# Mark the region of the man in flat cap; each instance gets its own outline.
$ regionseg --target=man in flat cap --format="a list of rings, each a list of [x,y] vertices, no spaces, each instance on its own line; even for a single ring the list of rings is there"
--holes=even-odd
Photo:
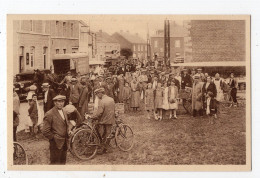
[[[43,83],[42,85],[42,89],[44,93],[44,100],[43,98],[44,106],[44,113],[46,113],[48,111],[53,108],[54,104],[53,103],[53,99],[56,95],[56,94],[52,88],[51,90],[49,83]]]
[[[58,164],[63,165],[66,163],[68,135],[68,126],[69,124],[66,112],[63,111],[63,109],[66,97],[62,95],[57,95],[57,96],[53,98],[54,104],[55,106],[45,114],[43,121],[43,126],[42,131],[43,135],[49,139],[50,147],[50,164],[54,164],[56,165]]]
[[[205,77],[203,73],[202,74],[202,69],[200,68],[197,69],[197,74],[196,75],[200,76],[199,82],[200,80],[200,82],[204,81]]]
[[[103,88],[99,88],[94,91],[96,96],[100,99],[99,105],[98,106],[98,110],[90,117],[98,120],[99,124],[99,133],[102,139],[103,152],[106,152],[108,147],[109,141],[109,136],[111,132],[112,126],[114,123],[115,125],[115,104],[114,99],[110,97],[105,94],[105,89]]]

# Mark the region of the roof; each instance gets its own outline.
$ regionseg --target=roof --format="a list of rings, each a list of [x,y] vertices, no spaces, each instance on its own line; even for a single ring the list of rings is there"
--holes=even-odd
[[[105,43],[118,43],[117,40],[116,40],[107,33],[102,31],[98,31],[100,32],[96,32],[96,40],[98,44],[100,42]]]
[[[129,33],[130,32],[126,32],[120,31],[122,32],[115,32],[124,38],[128,41],[133,44],[146,44],[146,41],[139,36],[137,35],[139,34],[134,35]]]
[[[174,23],[170,23],[170,37],[182,37],[186,36],[187,32],[188,33],[186,28],[185,28],[182,26],[178,25]],[[151,36],[154,37],[164,37],[164,30],[162,29],[158,30],[157,30],[155,35]]]

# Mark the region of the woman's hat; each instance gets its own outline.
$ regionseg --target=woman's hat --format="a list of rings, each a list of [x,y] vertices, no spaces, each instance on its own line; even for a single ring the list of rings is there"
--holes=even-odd
[[[49,83],[43,83],[42,86],[44,88],[49,88],[50,87]]]
[[[105,89],[103,88],[99,88],[94,91],[95,94],[103,92],[105,92]]]
[[[65,100],[66,100],[66,96],[62,95],[58,95],[52,99],[54,100],[52,101]]]

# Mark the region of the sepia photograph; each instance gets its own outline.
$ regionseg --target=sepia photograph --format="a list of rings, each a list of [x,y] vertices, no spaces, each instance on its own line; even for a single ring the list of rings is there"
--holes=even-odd
[[[235,170],[251,171],[251,87],[250,50],[250,15],[244,15],[119,15],[9,15],[7,17],[7,41],[8,59],[7,63],[8,111],[8,170],[104,170],[159,171],[190,170],[219,171]]]

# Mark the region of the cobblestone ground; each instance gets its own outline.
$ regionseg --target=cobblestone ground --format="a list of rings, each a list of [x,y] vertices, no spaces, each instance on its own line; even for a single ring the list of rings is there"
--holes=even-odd
[[[111,153],[101,155],[97,155],[92,160],[86,161],[82,161],[78,159],[68,151],[67,164],[136,164],[154,164],[174,165],[197,164],[214,164],[218,165],[222,164],[226,165],[231,164],[246,164],[246,142],[245,111],[245,107],[240,107],[236,108],[222,108],[217,120],[213,125],[208,124],[208,117],[203,117],[193,118],[186,114],[180,108],[178,116],[178,120],[167,120],[157,121],[153,119],[148,120],[143,111],[129,113],[121,115],[125,123],[131,126],[135,134],[135,143],[133,149],[129,152],[121,152],[118,148],[112,149]],[[25,148],[28,155],[29,164],[49,164],[49,143],[42,135],[38,135],[38,138],[33,138],[23,131],[18,133],[18,140]]]

